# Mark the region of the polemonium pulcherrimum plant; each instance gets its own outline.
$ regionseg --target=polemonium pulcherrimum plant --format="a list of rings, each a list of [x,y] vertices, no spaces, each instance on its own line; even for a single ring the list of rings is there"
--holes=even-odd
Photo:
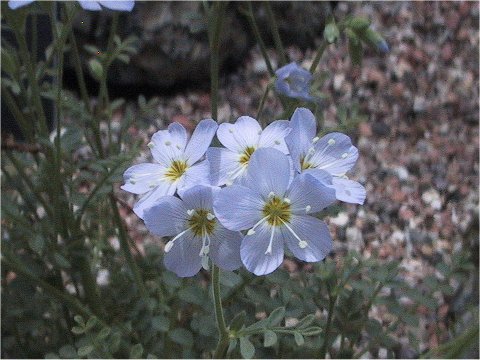
[[[135,2],[134,0],[122,0],[110,1],[106,0],[102,1],[86,0],[81,1],[77,1],[84,10],[90,10],[97,11],[102,9],[102,6],[109,9],[119,11],[130,11],[133,9]],[[7,3],[11,9],[16,9],[28,5],[36,0],[11,0]]]
[[[257,120],[247,116],[241,116],[234,124],[226,123],[220,124],[217,133],[218,139],[226,148],[210,147],[207,151],[206,155],[211,167],[213,183],[218,186],[235,183],[241,183],[246,176],[249,160],[251,156],[257,149],[271,147],[279,150],[288,155],[288,151],[284,138],[291,130],[289,125],[289,121],[283,120],[274,121],[266,127],[263,131]]]
[[[194,276],[202,267],[208,270],[208,259],[210,258],[214,264],[225,270],[235,270],[241,266],[240,253],[240,245],[243,235],[238,231],[232,231],[225,228],[214,216],[213,205],[214,198],[220,189],[201,185],[197,185],[181,193],[180,198],[172,196],[164,196],[155,205],[144,212],[144,218],[147,229],[156,235],[174,237],[166,244],[164,261],[167,269],[174,272],[181,277]]]
[[[188,188],[198,184],[210,184],[210,169],[207,161],[202,159],[218,127],[217,123],[210,118],[199,122],[188,142],[187,137],[187,131],[180,123],[171,123],[167,130],[162,130],[155,133],[148,146],[156,163],[146,163],[134,165],[125,171],[124,176],[125,184],[120,188],[131,193],[143,195],[134,207],[135,213],[143,219],[144,210],[154,205],[162,196],[175,194],[177,189]]]
[[[313,101],[315,98],[310,93],[310,89],[313,77],[311,73],[294,62],[292,62],[278,69],[275,73],[276,77],[275,84],[275,90],[280,94],[292,98],[294,98],[306,101]]]
[[[233,231],[248,230],[240,249],[242,261],[247,269],[257,275],[263,275],[273,272],[283,262],[285,245],[299,259],[310,262],[323,260],[332,248],[332,240],[325,223],[312,215],[318,212],[335,201],[335,191],[326,185],[331,177],[328,173],[317,169],[317,177],[323,177],[322,183],[309,174],[302,174],[291,179],[290,163],[286,155],[276,149],[258,149],[252,156],[248,166],[248,173],[245,185],[232,185],[221,190],[214,203],[215,213],[222,224]]]
[[[319,173],[313,170],[325,170],[333,176],[331,186],[335,189],[337,199],[345,202],[352,203],[363,204],[366,196],[365,188],[358,182],[348,179],[345,174],[354,166],[358,158],[358,149],[352,145],[351,139],[347,135],[336,132],[328,134],[319,139],[316,135],[316,123],[315,118],[312,112],[305,108],[297,108],[292,116],[290,124],[292,130],[288,135],[285,140],[287,144],[294,167],[297,173],[311,173],[314,177]]]

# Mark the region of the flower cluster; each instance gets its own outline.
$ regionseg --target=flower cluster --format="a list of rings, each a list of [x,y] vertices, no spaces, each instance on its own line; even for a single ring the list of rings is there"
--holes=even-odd
[[[105,0],[101,1],[89,0],[78,0],[78,2],[84,10],[98,11],[102,9],[102,6],[109,9],[119,11],[131,11],[134,6],[134,0]],[[8,6],[12,9],[16,9],[28,5],[36,0],[8,0]]]
[[[144,221],[149,231],[163,237],[171,237],[165,247],[165,266],[181,277],[194,276],[202,267],[208,269],[209,260],[222,269],[234,270],[243,265],[256,275],[266,275],[279,267],[283,260],[285,246],[298,259],[308,262],[322,261],[332,249],[332,240],[326,224],[314,215],[337,200],[352,203],[363,204],[366,192],[363,186],[344,175],[355,165],[359,151],[353,146],[349,137],[340,133],[330,133],[320,138],[316,137],[316,124],[314,116],[309,109],[297,108],[290,120],[274,121],[263,130],[256,120],[244,115],[233,124],[224,123],[218,126],[213,119],[201,120],[188,141],[186,129],[177,122],[154,134],[148,145],[156,162],[135,165],[126,170],[122,189],[142,196],[133,209]],[[215,133],[224,147],[209,147]]]

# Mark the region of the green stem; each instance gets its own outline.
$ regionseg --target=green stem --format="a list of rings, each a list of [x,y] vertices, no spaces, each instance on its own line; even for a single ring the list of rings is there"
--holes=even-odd
[[[264,2],[266,8],[267,16],[268,20],[272,33],[275,46],[280,59],[280,65],[284,66],[287,62],[286,54],[281,40],[279,32],[277,23],[272,9],[269,0]]]
[[[220,36],[223,23],[223,15],[226,3],[220,2],[216,2],[213,4],[214,8],[210,14],[210,20],[212,23],[212,27],[209,33],[210,51],[210,63],[211,85],[211,108],[212,118],[217,121],[218,119],[218,95],[219,61]]]
[[[29,142],[33,143],[34,141],[33,129],[31,127],[31,122],[26,120],[23,113],[19,108],[10,91],[3,83],[1,87],[2,91],[2,97],[5,101],[10,111],[19,125],[22,133]]]
[[[330,338],[329,340],[330,334],[331,326],[333,318],[333,312],[337,296],[332,295],[329,288],[329,304],[327,322],[325,330],[324,341],[322,345],[322,347],[319,354],[319,358],[321,359],[325,358],[328,349]]]
[[[262,39],[257,25],[255,19],[251,2],[250,1],[247,3],[248,8],[248,12],[245,13],[247,19],[251,27],[254,34],[256,40],[260,47],[261,52],[266,64],[268,71],[272,77],[273,76],[276,75],[275,74],[267,53],[266,47]]]
[[[329,44],[327,43],[325,39],[323,39],[317,51],[314,59],[309,70],[311,74],[315,73],[316,69],[325,50]]]
[[[213,292],[215,313],[217,325],[219,335],[219,339],[214,355],[214,359],[223,358],[227,349],[229,341],[229,333],[225,323],[221,299],[220,290],[219,275],[220,269],[215,265],[213,265],[212,270],[212,288]]]
[[[256,117],[257,121],[261,122],[260,119],[261,114],[265,104],[266,100],[268,96],[269,91],[271,87],[271,83],[269,83],[266,88],[262,97],[257,111],[257,115]]]
[[[137,265],[131,253],[127,234],[120,216],[114,195],[110,194],[111,207],[112,207],[114,214],[114,219],[118,228],[119,234],[119,239],[120,245],[126,259],[128,265],[133,275],[137,288],[141,295],[145,301],[148,297],[148,293],[144,285],[140,270]]]
[[[4,264],[15,272],[25,277],[34,284],[39,286],[52,296],[54,298],[58,299],[61,303],[65,304],[71,308],[71,310],[87,318],[94,315],[92,312],[74,297],[54,287],[45,281],[32,274],[31,272],[24,267],[18,259],[15,259],[14,255],[10,254],[6,251],[2,251],[2,257],[1,259]],[[102,324],[106,325],[101,319]]]

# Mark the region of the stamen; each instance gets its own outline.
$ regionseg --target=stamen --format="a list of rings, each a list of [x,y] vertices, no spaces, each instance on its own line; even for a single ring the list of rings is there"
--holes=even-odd
[[[146,145],[151,149],[156,145],[152,142],[150,142]]]
[[[171,250],[173,246],[175,241],[184,235],[187,231],[191,230],[191,227],[183,231],[177,235],[166,244],[164,249],[165,253],[167,253]]]
[[[291,204],[291,200],[288,198],[284,198],[283,201],[288,204]]]
[[[268,255],[272,253],[272,248],[273,238],[275,230],[275,220],[272,226],[272,230],[270,238],[269,244],[265,253],[265,255]]]
[[[207,272],[209,269],[209,264],[208,260],[209,260],[208,256],[202,256],[202,261],[201,259],[202,267],[202,268],[206,270]]]
[[[275,195],[275,194],[273,191],[269,193],[268,196],[270,198],[274,197]]]
[[[211,213],[207,213],[207,220],[209,220],[209,221],[214,219],[215,217],[215,215]]]
[[[187,209],[187,213],[190,217],[191,216],[195,213],[195,210],[193,209],[189,209],[188,211]]]
[[[337,142],[332,138],[328,140],[328,145],[333,145]]]
[[[298,244],[300,248],[304,249],[305,248],[308,246],[308,243],[300,238],[287,223],[280,218],[280,219],[285,226],[299,242]]]
[[[347,157],[348,157],[348,153],[343,153],[341,157],[344,159]]]
[[[317,136],[315,137],[314,137],[312,141],[314,145],[317,141],[318,142],[319,139],[321,139]]]
[[[305,210],[306,213],[310,212],[311,208],[310,204],[309,206],[308,204],[305,209]]]
[[[264,222],[271,216],[269,215],[267,216],[266,216],[257,222],[252,228],[247,231],[247,235],[253,235],[255,232],[255,228],[257,227]]]
[[[228,180],[225,182],[225,183],[226,186],[230,186],[234,183],[232,181]]]
[[[314,147],[310,147],[308,150],[308,154],[311,155],[315,153],[315,151]]]

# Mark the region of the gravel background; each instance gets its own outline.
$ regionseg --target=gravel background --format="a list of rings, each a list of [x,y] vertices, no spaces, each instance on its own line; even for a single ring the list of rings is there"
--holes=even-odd
[[[478,186],[479,134],[478,81],[479,65],[478,2],[364,2],[360,3],[339,3],[335,13],[338,19],[352,13],[370,18],[374,28],[384,35],[392,51],[384,56],[366,50],[362,67],[351,66],[345,41],[327,49],[319,67],[329,75],[322,89],[327,95],[322,110],[327,128],[337,125],[336,105],[357,102],[366,117],[350,135],[360,151],[360,157],[352,177],[364,184],[367,190],[367,200],[364,206],[346,205],[337,217],[328,219],[337,252],[348,248],[360,251],[366,257],[375,256],[385,260],[400,259],[406,280],[412,285],[418,284],[426,275],[435,273],[434,265],[440,261],[448,262],[452,252],[469,246],[478,255]],[[254,116],[269,77],[258,49],[254,49],[238,71],[221,79],[219,121],[228,121],[245,114]],[[153,121],[148,134],[132,128],[132,132],[144,137],[146,145],[152,133],[172,121],[178,121],[192,128],[195,122],[209,116],[210,99],[207,92],[191,91],[160,99],[158,118]],[[451,305],[444,299],[440,299],[442,305],[436,312],[420,311],[420,349],[433,348],[447,339],[445,321]],[[142,223],[124,207],[131,234],[140,246],[146,242],[162,243],[148,235]],[[308,67],[314,55],[313,51],[302,52],[294,47],[288,47],[290,58]],[[272,94],[268,99],[263,118],[275,118],[283,111],[280,104]],[[135,202],[132,196],[122,193],[122,197],[131,205]],[[149,153],[145,153],[137,162],[149,161]],[[372,312],[381,316],[381,309],[372,308]],[[472,282],[478,288],[478,278]]]

